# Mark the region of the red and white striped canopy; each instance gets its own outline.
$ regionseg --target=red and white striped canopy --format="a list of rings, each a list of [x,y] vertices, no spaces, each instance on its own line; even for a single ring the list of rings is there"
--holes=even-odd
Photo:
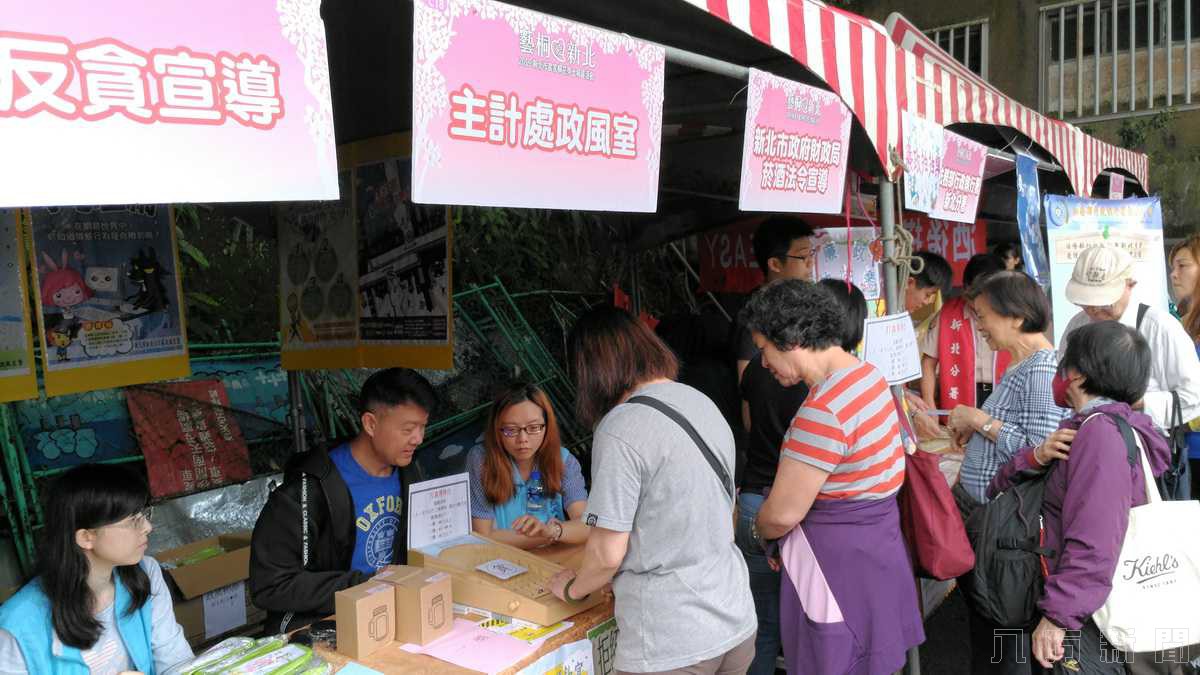
[[[831,90],[842,98],[868,136],[887,175],[894,175],[896,165],[888,149],[900,145],[900,107],[897,100],[898,90],[894,85],[899,51],[882,26],[865,18],[824,4],[815,0],[685,0],[751,35],[760,41],[790,55],[827,84]]]
[[[888,18],[890,30],[872,21],[814,0],[684,0],[791,56],[825,82],[845,102],[867,134],[887,175],[896,176],[897,160],[903,153],[901,111],[906,110],[946,126],[957,123],[979,123],[1010,127],[1033,139],[1063,166],[1077,195],[1090,195],[1094,179],[1105,169],[1119,168],[1135,176],[1144,187],[1148,184],[1148,161],[1146,155],[1119,148],[1090,137],[1072,125],[1046,117],[1016,102],[961,65],[897,13]]]
[[[1117,147],[1090,136],[1071,124],[1046,117],[1008,97],[949,55],[902,15],[894,12],[886,21],[893,41],[903,49],[902,77],[899,81],[904,90],[899,96],[903,108],[945,126],[956,123],[981,123],[1008,127],[1021,132],[1043,147],[1064,169],[1078,195],[1090,195],[1094,180],[1105,169],[1121,169],[1136,177],[1144,188],[1148,183],[1148,159],[1146,155]]]

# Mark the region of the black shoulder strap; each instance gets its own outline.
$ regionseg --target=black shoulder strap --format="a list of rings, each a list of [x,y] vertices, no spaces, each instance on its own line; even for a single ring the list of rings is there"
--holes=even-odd
[[[1138,313],[1137,317],[1136,328],[1139,332],[1145,316],[1149,308],[1148,304],[1140,303],[1138,309]]]
[[[1134,436],[1135,432],[1125,419],[1117,415],[1109,413],[1103,413],[1113,421],[1121,434],[1124,440],[1127,450],[1127,454],[1128,460],[1131,466],[1137,466],[1140,462],[1138,454],[1139,447]]]
[[[733,484],[728,472],[690,422],[677,411],[663,402],[655,398],[646,396],[636,396],[631,398],[626,402],[644,405],[655,409],[678,424],[694,442],[718,478],[729,497],[733,500],[735,494]]]

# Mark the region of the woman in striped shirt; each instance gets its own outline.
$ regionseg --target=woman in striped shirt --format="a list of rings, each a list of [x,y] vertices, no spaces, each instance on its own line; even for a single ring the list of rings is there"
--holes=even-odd
[[[762,352],[763,364],[785,387],[805,381],[811,389],[785,437],[776,478],[756,519],[757,538],[767,540],[768,552],[782,564],[780,628],[789,673],[874,674],[892,673],[903,667],[906,651],[924,640],[911,566],[901,536],[895,495],[904,479],[904,453],[900,438],[897,410],[887,384],[878,370],[849,353],[857,339],[851,339],[840,302],[827,287],[791,279],[769,285],[754,294],[740,315]]]

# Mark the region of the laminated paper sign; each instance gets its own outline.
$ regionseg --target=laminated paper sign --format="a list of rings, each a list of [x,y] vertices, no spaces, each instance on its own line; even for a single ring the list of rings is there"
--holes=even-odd
[[[168,207],[151,205],[116,205],[110,206],[33,209],[32,218],[35,281],[46,394],[52,396],[185,377],[189,372],[181,287],[172,214]]]
[[[663,47],[630,37],[491,0],[416,0],[414,4],[413,143],[412,182],[415,202],[542,208],[653,212],[657,209],[665,56]]]
[[[946,131],[944,151],[941,164],[936,202],[930,214],[931,218],[968,223],[975,223],[987,153],[987,147],[952,132]]]
[[[814,246],[815,277],[819,280],[828,278],[843,280],[847,278],[860,289],[867,301],[878,300],[882,293],[881,244],[877,243],[879,236],[875,228],[869,227],[838,228],[817,230],[812,238]]]
[[[38,394],[33,354],[32,329],[28,310],[25,253],[20,211],[0,208],[0,308],[0,402],[35,398]]]
[[[337,198],[338,189],[328,62],[319,0],[164,2],[96,2],[89,0],[0,0],[0,146],[11,161],[0,163],[0,206],[308,200]]]
[[[757,70],[750,71],[739,206],[744,211],[823,213],[842,213],[851,119],[850,110],[838,96],[832,93]]]
[[[932,211],[939,191],[939,180],[945,145],[945,132],[941,126],[905,110],[902,114],[904,146],[904,204],[906,209],[928,213]]]

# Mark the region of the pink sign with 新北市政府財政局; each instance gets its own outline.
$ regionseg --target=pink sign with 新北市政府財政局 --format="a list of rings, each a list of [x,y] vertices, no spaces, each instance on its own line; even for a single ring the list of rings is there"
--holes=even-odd
[[[743,152],[739,206],[742,210],[817,213],[838,213],[842,212],[851,118],[851,112],[840,98],[832,93],[757,70],[750,69],[745,137]]]
[[[969,223],[975,222],[987,153],[986,146],[949,131],[944,131],[945,141],[940,171],[936,201],[930,214],[930,218]]]
[[[413,95],[412,168],[413,201],[422,203],[651,212],[657,210],[665,50],[659,45],[492,0],[415,0]]]
[[[324,27],[320,15],[320,0],[165,2],[86,2],[82,0],[0,1],[0,144],[8,160],[0,164],[0,206],[18,207],[206,202],[319,200],[338,198],[338,176]]]

